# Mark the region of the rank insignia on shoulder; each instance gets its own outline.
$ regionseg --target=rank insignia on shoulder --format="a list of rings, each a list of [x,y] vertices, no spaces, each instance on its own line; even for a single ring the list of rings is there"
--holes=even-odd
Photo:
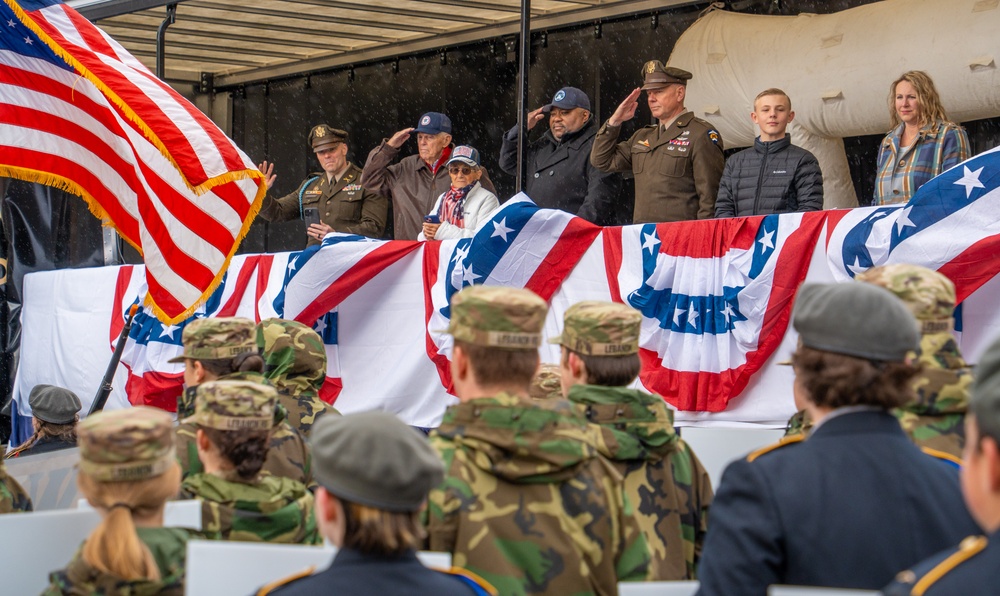
[[[720,134],[714,129],[708,130],[708,136],[713,143],[719,144],[720,140]]]
[[[650,144],[648,140],[640,140],[636,142],[638,143],[636,144],[641,145],[649,149],[650,145]]]

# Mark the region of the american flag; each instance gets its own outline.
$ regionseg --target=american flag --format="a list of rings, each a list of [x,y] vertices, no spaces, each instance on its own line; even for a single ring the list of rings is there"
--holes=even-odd
[[[120,45],[72,9],[54,0],[1,0],[0,13],[0,175],[55,186],[81,196],[94,214],[112,226],[145,257],[148,294],[145,300],[157,317],[172,325],[188,317],[211,295],[256,213],[266,189],[262,176],[251,160],[201,112],[153,74]]]

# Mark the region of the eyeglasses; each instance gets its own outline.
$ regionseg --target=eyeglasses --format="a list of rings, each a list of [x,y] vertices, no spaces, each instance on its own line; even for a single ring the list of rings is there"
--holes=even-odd
[[[459,175],[459,174],[468,176],[475,170],[468,166],[450,166],[448,170],[450,175]]]

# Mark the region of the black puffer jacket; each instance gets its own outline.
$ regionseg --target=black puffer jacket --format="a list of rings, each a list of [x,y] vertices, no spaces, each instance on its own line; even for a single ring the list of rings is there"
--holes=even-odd
[[[716,217],[746,216],[788,212],[820,210],[823,206],[823,189],[822,174],[817,160],[809,151],[791,144],[791,135],[786,135],[782,140],[767,142],[762,142],[758,136],[753,146],[732,156],[726,162],[719,189],[716,205]]]

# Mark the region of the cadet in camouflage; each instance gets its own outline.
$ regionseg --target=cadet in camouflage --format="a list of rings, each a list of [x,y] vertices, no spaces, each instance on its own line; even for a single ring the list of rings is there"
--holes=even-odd
[[[894,411],[906,432],[918,445],[961,457],[965,440],[964,419],[973,380],[973,372],[962,357],[953,333],[956,296],[954,284],[946,276],[927,268],[915,265],[898,264],[874,267],[856,276],[857,280],[881,286],[892,292],[905,303],[921,325],[921,343],[915,357],[923,369],[912,382],[916,400]]]
[[[545,302],[526,289],[474,286],[458,292],[452,299],[450,332],[455,339],[451,370],[460,404],[450,407],[430,440],[445,464],[446,480],[429,494],[428,521],[429,549],[452,552],[454,565],[468,569],[495,586],[501,594],[617,594],[617,581],[644,580],[649,562],[648,547],[634,519],[634,511],[623,491],[621,474],[596,452],[594,430],[562,399],[547,408],[528,397],[528,388],[538,364],[537,350],[547,311]]]
[[[182,337],[185,353],[171,361],[185,361],[185,390],[178,399],[178,419],[182,420],[193,413],[195,391],[198,384],[207,381],[244,377],[257,383],[271,384],[262,374],[263,361],[257,353],[256,326],[248,318],[207,318],[194,321],[185,327]],[[269,451],[264,469],[273,475],[299,481],[311,488],[315,486],[311,471],[311,457],[305,437],[287,421],[288,413],[280,403],[276,410]],[[177,426],[177,454],[185,477],[202,472],[203,468],[198,458],[194,441],[195,431],[192,425],[182,422]],[[236,372],[249,366],[253,369],[247,372]]]
[[[327,356],[321,337],[311,328],[298,322],[275,318],[260,321],[256,329],[256,342],[265,362],[264,374],[278,390],[279,402],[289,413],[288,422],[305,436],[309,436],[312,426],[320,416],[330,412],[340,413],[319,398],[319,392],[326,378]]]
[[[21,512],[28,512],[32,511],[32,503],[28,494],[18,481],[9,475],[3,463],[6,453],[6,445],[0,445],[0,514],[4,513]]]
[[[103,521],[77,552],[66,568],[52,573],[45,595],[109,595],[142,596],[156,594],[181,596],[184,592],[186,544],[195,532],[183,529],[162,527],[162,512],[167,500],[176,494],[179,486],[180,472],[174,456],[173,422],[171,415],[154,408],[139,406],[122,410],[99,412],[87,417],[76,426],[80,450],[79,481],[81,491],[95,508],[102,513]],[[142,526],[136,525],[138,519],[144,520]]]
[[[708,510],[713,494],[709,475],[689,446],[678,437],[673,425],[673,414],[661,397],[625,387],[639,372],[638,346],[641,321],[641,314],[626,305],[608,302],[586,301],[571,306],[565,313],[563,333],[550,341],[562,345],[561,364],[562,383],[568,399],[597,430],[599,452],[612,461],[625,478],[625,492],[636,508],[635,516],[649,545],[651,561],[646,579],[652,581],[695,579],[697,565],[707,528]]]
[[[532,379],[531,385],[529,389],[529,396],[534,399],[543,401],[553,399],[564,399],[560,379],[560,370],[558,365],[546,363],[542,363]]]
[[[187,498],[197,498],[203,501],[203,531],[209,538],[242,541],[315,544],[320,541],[313,515],[313,496],[302,483],[288,478],[274,476],[262,470],[269,434],[273,424],[277,393],[273,387],[243,380],[221,380],[200,384],[196,392],[194,414],[183,421],[197,427],[197,444],[206,472],[187,477],[182,483],[182,495]]]

